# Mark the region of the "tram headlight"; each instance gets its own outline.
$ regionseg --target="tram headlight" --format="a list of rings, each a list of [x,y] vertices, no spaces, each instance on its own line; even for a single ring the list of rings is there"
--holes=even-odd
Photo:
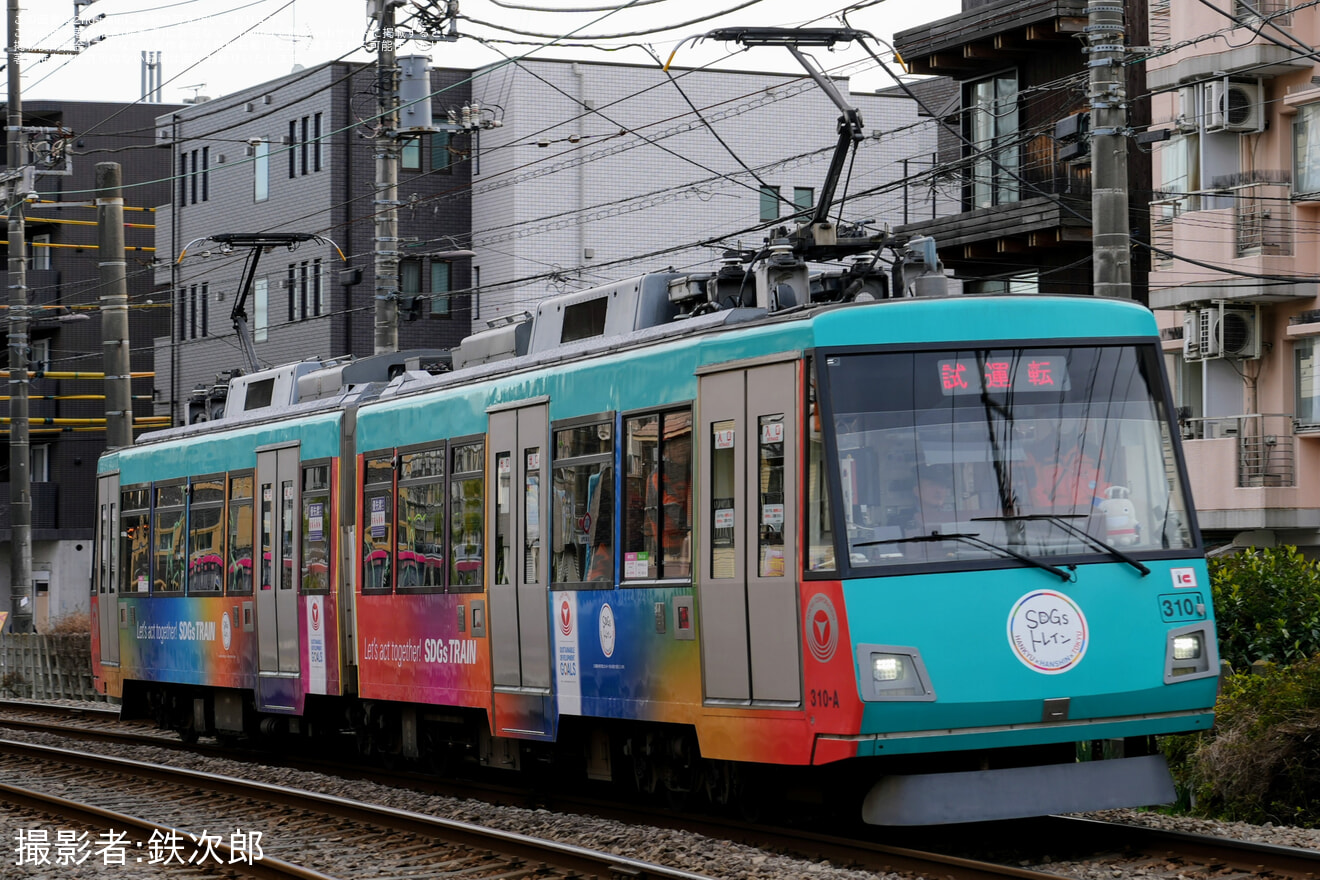
[[[1219,675],[1219,661],[1212,623],[1207,621],[1170,630],[1166,634],[1164,680],[1166,684]]]
[[[914,647],[864,644],[857,647],[856,654],[862,699],[866,701],[898,700],[903,701],[929,701],[935,699],[935,693],[918,650]],[[868,668],[871,675],[866,676]]]
[[[1173,639],[1173,656],[1175,660],[1191,660],[1199,658],[1202,652],[1202,642],[1200,632],[1186,635],[1178,636]]]
[[[878,654],[871,654],[873,680],[877,682],[887,682],[899,680],[905,677],[904,659],[901,655]]]

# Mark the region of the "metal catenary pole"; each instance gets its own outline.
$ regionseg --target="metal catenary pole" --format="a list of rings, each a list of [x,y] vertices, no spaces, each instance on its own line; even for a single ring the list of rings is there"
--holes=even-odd
[[[96,164],[96,193],[100,279],[101,285],[100,306],[102,325],[106,407],[107,447],[113,449],[132,445],[132,416],[128,304],[124,242],[122,171],[118,163],[107,162]]]
[[[28,632],[32,630],[33,608],[30,462],[28,412],[29,379],[27,370],[28,334],[24,208],[27,195],[22,177],[13,177],[24,165],[21,95],[19,0],[8,0],[8,84],[7,163],[11,177],[7,188],[8,214],[9,351],[10,419],[10,576],[11,632]]]
[[[1093,293],[1098,296],[1131,299],[1130,220],[1128,211],[1127,146],[1127,104],[1123,66],[1125,43],[1124,9],[1119,0],[1091,0],[1088,6],[1087,35],[1091,121],[1093,256]]]
[[[374,262],[375,300],[374,354],[398,351],[398,311],[400,246],[398,234],[398,183],[399,145],[395,135],[398,125],[397,83],[398,79],[395,34],[395,3],[391,0],[368,0],[368,10],[378,12],[377,48],[378,54],[377,74],[378,112],[375,148],[376,177]]]

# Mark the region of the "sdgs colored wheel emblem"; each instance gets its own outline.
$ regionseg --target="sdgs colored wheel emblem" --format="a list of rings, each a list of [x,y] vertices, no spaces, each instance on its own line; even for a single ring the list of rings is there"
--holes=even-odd
[[[1089,636],[1087,622],[1079,606],[1068,596],[1056,591],[1043,590],[1027,594],[1017,601],[1008,617],[1008,636],[1010,644],[1018,659],[1034,671],[1044,674],[1055,674],[1065,672],[1080,662],[1086,652]]]

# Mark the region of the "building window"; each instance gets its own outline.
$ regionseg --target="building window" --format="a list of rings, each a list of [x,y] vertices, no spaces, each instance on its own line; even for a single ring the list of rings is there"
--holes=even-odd
[[[188,338],[188,289],[184,287],[179,290],[177,295],[178,333],[178,339],[183,340]]]
[[[760,190],[759,217],[761,221],[772,221],[779,218],[779,187],[762,185]]]
[[[201,193],[200,200],[204,202],[209,201],[209,147],[202,147],[201,154],[200,189]]]
[[[29,477],[31,482],[50,482],[50,456],[51,446],[47,444],[33,444],[30,448],[30,462]]]
[[[48,233],[32,236],[29,268],[38,271],[48,270],[52,268],[51,258],[52,246],[51,248],[52,235]]]
[[[310,117],[304,115],[300,122],[300,148],[299,152],[300,160],[300,175],[307,175],[309,170],[310,146],[311,148],[309,133]]]
[[[177,180],[179,195],[179,206],[184,207],[188,204],[187,197],[188,179],[188,157],[189,155],[187,151],[180,151],[179,158],[179,164]]]
[[[209,283],[202,283],[200,293],[200,336],[205,337],[209,336]]]
[[[265,342],[268,337],[268,278],[259,278],[254,280],[253,294],[254,302],[253,334],[255,342]]]
[[[310,290],[309,279],[309,261],[302,261],[299,267],[299,319],[303,320],[307,318],[309,314],[309,294]]]
[[[473,266],[471,270],[471,293],[469,297],[469,301],[471,305],[472,317],[474,321],[480,319],[480,305],[481,269],[477,266]]]
[[[812,211],[814,204],[814,188],[806,187],[794,187],[793,199],[795,211],[802,213],[807,213]]]
[[[405,296],[415,296],[421,293],[421,262],[417,260],[402,260],[399,265],[399,273],[400,295]]]
[[[254,145],[254,202],[261,202],[269,199],[269,141],[261,140]]]
[[[971,138],[976,152],[972,162],[971,198],[974,209],[1018,201],[1019,185],[1015,175],[1019,167],[1017,84],[1016,73],[1007,73],[972,83],[969,87],[967,104]]]
[[[434,260],[431,264],[431,296],[429,302],[429,314],[434,317],[448,317],[451,312],[451,306],[450,289],[452,264]]]
[[[421,139],[419,135],[400,139],[401,153],[401,168],[406,171],[421,171]]]
[[[313,170],[317,172],[322,170],[323,157],[322,146],[322,113],[318,112],[313,115],[313,136],[314,140],[313,159]]]
[[[1320,103],[1300,106],[1293,122],[1294,195],[1308,195],[1320,193]]]
[[[298,142],[298,124],[297,120],[290,120],[287,138],[288,172],[288,176],[291,180],[297,176]]]
[[[193,150],[191,154],[191,171],[189,179],[189,185],[190,203],[195,205],[198,201],[199,189],[199,150]]]
[[[1298,338],[1294,343],[1296,403],[1295,409],[1298,426],[1302,428],[1320,428],[1320,378],[1317,374],[1317,354],[1316,345],[1317,337]]]
[[[49,338],[32,339],[30,346],[31,356],[29,364],[29,369],[35,372],[49,371],[51,367],[51,342]]]
[[[287,304],[288,322],[294,322],[297,318],[296,306],[297,292],[297,269],[296,264],[288,264],[285,282],[285,286],[287,291]]]
[[[321,316],[323,307],[322,298],[322,260],[320,258],[313,260],[312,279],[312,307],[314,316]]]
[[[452,161],[452,155],[450,147],[453,132],[441,131],[431,135],[431,171],[443,173],[451,173]]]

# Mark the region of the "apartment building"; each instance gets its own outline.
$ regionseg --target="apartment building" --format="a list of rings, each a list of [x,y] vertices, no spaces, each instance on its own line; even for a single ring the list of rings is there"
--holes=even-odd
[[[935,237],[942,262],[962,279],[967,293],[1004,291],[1091,294],[1091,199],[1086,56],[1083,52],[1087,12],[1085,0],[963,0],[961,13],[897,33],[893,44],[909,72],[947,77],[948,99],[933,88],[921,111],[942,122],[944,134],[936,159],[932,185],[954,199],[954,210],[920,220],[917,209],[899,232]],[[1128,153],[1129,191],[1136,193],[1150,191],[1150,156],[1131,143]],[[1145,44],[1145,3],[1125,2],[1129,45]],[[1133,252],[1131,285],[1136,299],[1145,302],[1147,261],[1143,251]],[[1147,102],[1130,102],[1131,123],[1140,129],[1149,117]],[[1126,81],[1129,95],[1144,89],[1139,67],[1131,67]],[[1146,215],[1139,210],[1133,217],[1133,236],[1141,241],[1146,234]]]
[[[138,418],[152,415],[152,339],[167,331],[170,306],[153,295],[155,205],[169,198],[168,165],[153,147],[155,115],[175,108],[161,105],[29,100],[23,106],[24,125],[44,130],[34,137],[43,153],[32,157],[51,173],[36,178],[42,200],[26,208],[28,304],[40,307],[30,324],[30,420],[32,511],[32,565],[35,597],[34,621],[39,631],[70,612],[86,608],[94,511],[91,505],[97,458],[106,446],[104,384],[99,378],[55,379],[49,375],[103,372],[99,276],[95,199],[96,163],[113,161],[121,164],[125,205],[127,278],[130,307],[131,370],[144,376],[132,381],[133,411]],[[0,433],[0,574],[0,610],[8,610],[10,591],[9,447],[7,422]]]
[[[1149,204],[1153,261],[1149,305],[1159,310],[1201,526],[1212,542],[1243,545],[1298,544],[1313,553],[1320,549],[1320,386],[1316,368],[1320,347],[1320,250],[1315,246],[1320,202],[1320,71],[1311,48],[1320,36],[1320,11],[1310,6],[1294,9],[1284,2],[1205,4],[1192,0],[1163,0],[1149,9],[1153,50],[1145,65],[1154,130],[1167,137],[1153,149],[1156,191]]]

